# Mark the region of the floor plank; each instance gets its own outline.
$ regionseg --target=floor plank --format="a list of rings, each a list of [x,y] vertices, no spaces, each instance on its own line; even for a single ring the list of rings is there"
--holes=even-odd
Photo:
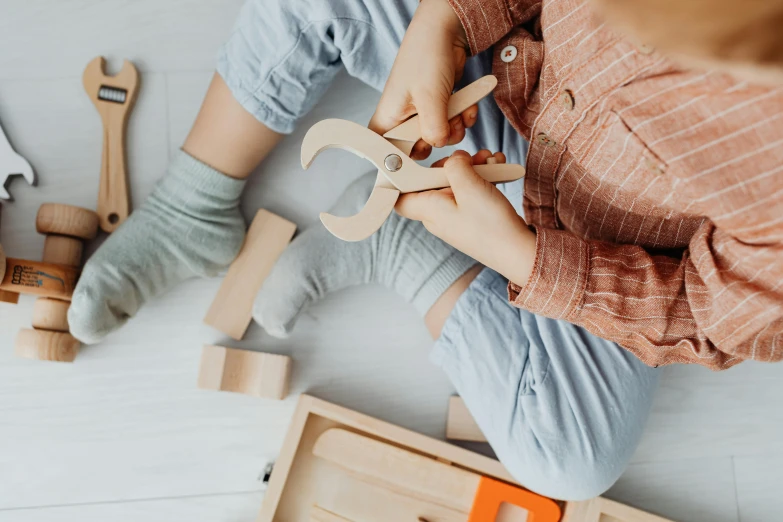
[[[734,459],[740,517],[741,522],[770,522],[783,520],[783,454],[775,457],[764,456],[752,457],[739,457]]]
[[[254,519],[260,507],[262,492],[251,492],[223,495],[212,495],[193,497],[127,502],[113,502],[100,504],[53,507],[44,508],[0,511],[0,522],[138,522],[142,520],[146,522],[231,522],[250,521]]]
[[[737,515],[737,504],[732,463],[730,458],[714,459],[687,459],[672,461],[634,464],[629,467],[620,479],[606,495],[607,497],[679,522],[740,522]]]

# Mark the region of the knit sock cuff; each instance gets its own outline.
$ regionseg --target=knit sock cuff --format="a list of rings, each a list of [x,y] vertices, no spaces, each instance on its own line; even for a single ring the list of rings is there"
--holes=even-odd
[[[246,180],[235,179],[218,171],[183,151],[179,149],[171,161],[167,178],[180,187],[185,185],[199,194],[228,202],[237,202],[246,184]]]
[[[456,250],[446,258],[414,296],[411,302],[420,315],[424,316],[444,292],[457,280],[470,269],[478,264],[475,260]]]

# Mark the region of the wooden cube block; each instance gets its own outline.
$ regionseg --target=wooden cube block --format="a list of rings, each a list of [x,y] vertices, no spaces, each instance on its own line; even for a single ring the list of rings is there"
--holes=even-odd
[[[242,340],[251,321],[252,307],[255,297],[278,258],[290,241],[296,229],[295,224],[261,208],[256,215],[248,230],[245,241],[236,259],[231,265],[223,282],[203,322],[213,327],[237,340]]]
[[[257,397],[282,400],[287,396],[291,365],[291,359],[287,356],[257,352],[211,345],[207,345],[203,349],[198,381],[198,387],[203,389],[235,392]]]
[[[449,402],[447,418],[446,435],[446,439],[457,440],[486,442],[486,439],[467,408],[463,400],[457,396],[451,396]]]

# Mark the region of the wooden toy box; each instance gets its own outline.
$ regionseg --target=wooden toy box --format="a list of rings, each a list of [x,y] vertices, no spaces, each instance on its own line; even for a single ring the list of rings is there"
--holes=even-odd
[[[437,440],[307,395],[301,395],[281,452],[275,464],[257,522],[307,522],[320,519],[310,517],[314,505],[335,513],[352,522],[392,522],[425,520],[429,522],[464,522],[468,516],[369,483],[313,455],[313,446],[320,435],[330,428],[343,428],[443,462],[504,481],[516,483],[503,466],[497,461],[442,441]],[[605,499],[600,498],[585,502],[576,502],[563,505],[564,513],[563,522],[596,522],[607,520],[614,522],[670,522],[663,519]],[[501,511],[502,519],[520,521],[527,518],[525,511],[515,507],[513,512]],[[344,519],[328,518],[336,522]]]

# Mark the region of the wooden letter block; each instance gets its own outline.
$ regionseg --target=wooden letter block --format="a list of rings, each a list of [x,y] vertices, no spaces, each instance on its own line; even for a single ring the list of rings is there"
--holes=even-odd
[[[259,210],[250,226],[243,246],[238,256],[232,264],[203,322],[237,340],[243,339],[251,320],[252,307],[255,297],[275,263],[290,241],[296,229],[294,224],[265,210]]]
[[[452,396],[449,400],[447,419],[446,434],[446,439],[470,441],[486,442],[486,439],[467,408],[463,400],[457,396]]]
[[[280,400],[285,398],[287,394],[292,360],[288,356],[264,353],[238,349],[233,349],[220,346],[207,345],[203,349],[198,381],[198,388],[240,393],[252,396]]]

